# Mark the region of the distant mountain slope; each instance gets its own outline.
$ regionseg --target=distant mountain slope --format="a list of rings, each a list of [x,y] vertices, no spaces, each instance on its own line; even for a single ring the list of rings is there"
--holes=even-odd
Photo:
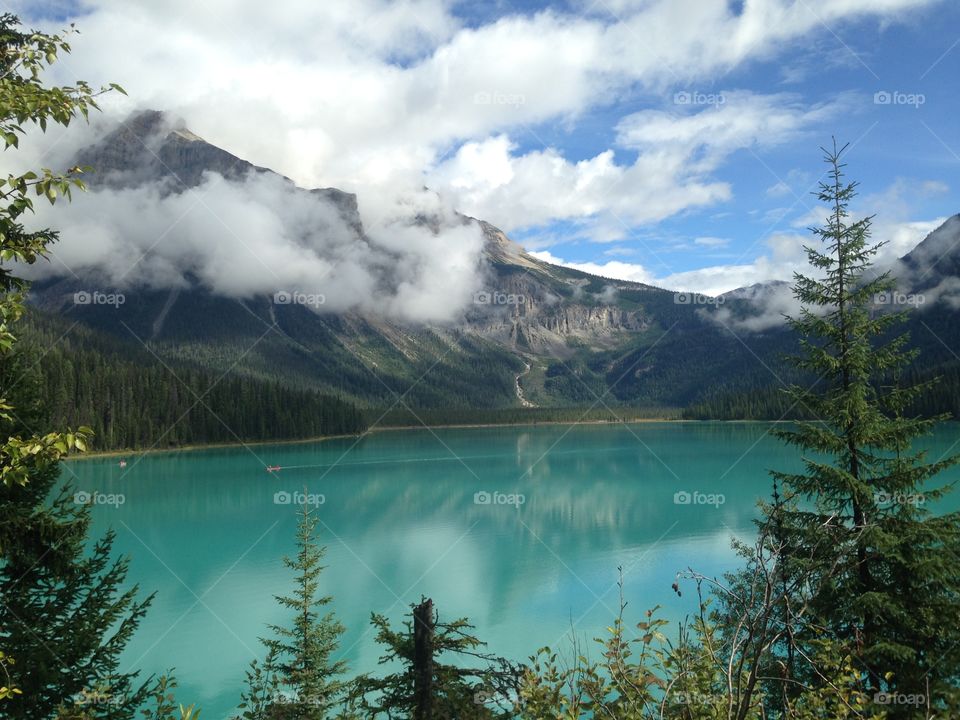
[[[783,326],[778,298],[790,296],[784,283],[740,289],[713,300],[625,281],[614,281],[537,260],[489,223],[460,215],[463,224],[477,223],[485,241],[481,263],[485,284],[459,320],[444,324],[412,323],[359,312],[321,312],[266,296],[233,299],[216,295],[197,282],[176,289],[124,288],[125,302],[118,306],[75,303],[75,294],[108,284],[95,273],[42,280],[33,285],[32,302],[41,312],[61,316],[130,343],[143,343],[161,359],[297,388],[329,392],[371,407],[456,408],[520,408],[524,401],[541,407],[643,405],[686,407],[745,392],[757,392],[795,379],[779,359],[796,345]],[[138,114],[79,155],[78,162],[95,167],[90,190],[154,186],[166,194],[180,193],[201,183],[205,173],[216,173],[235,183],[254,175],[276,175],[210,144],[156,111]],[[950,243],[960,226],[955,217],[902,260],[911,277],[935,288],[958,279],[960,254]],[[934,362],[947,362],[944,349],[928,328],[937,328],[956,352],[956,309],[947,303],[926,308],[911,325]],[[334,204],[360,244],[367,240],[355,195],[333,188],[296,191]],[[434,218],[418,216],[410,220],[430,228]]]
[[[95,434],[92,447],[98,450],[167,448],[193,444],[261,441],[361,433],[371,422],[364,411],[341,398],[286,386],[275,379],[257,379],[234,374],[226,375],[199,364],[161,360],[133,340],[123,340],[48,314],[27,313],[20,330],[19,356],[0,380],[9,398],[26,391],[39,398],[51,425],[58,427],[92,426]],[[32,371],[40,371],[31,389]]]

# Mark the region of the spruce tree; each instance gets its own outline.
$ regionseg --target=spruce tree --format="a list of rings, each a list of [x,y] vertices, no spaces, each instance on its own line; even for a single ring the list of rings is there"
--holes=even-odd
[[[805,249],[818,278],[796,273],[794,292],[802,306],[799,316],[788,321],[800,337],[801,351],[794,364],[818,381],[810,388],[793,386],[789,397],[814,417],[776,434],[804,451],[804,471],[796,473],[773,472],[788,498],[768,509],[767,521],[789,552],[790,573],[812,592],[810,617],[791,629],[792,642],[801,650],[822,637],[847,645],[880,703],[885,693],[928,697],[933,704],[954,702],[960,669],[960,515],[934,515],[928,506],[947,490],[930,483],[943,470],[959,461],[957,456],[932,460],[910,446],[914,440],[929,433],[941,416],[922,418],[902,412],[931,388],[930,382],[902,386],[901,371],[916,359],[907,335],[895,332],[905,313],[878,311],[875,298],[894,289],[896,283],[889,273],[874,274],[872,263],[882,243],[870,243],[871,216],[852,222],[847,211],[858,184],[844,179],[843,151],[835,145],[823,153],[830,173],[817,194],[830,213],[823,226],[811,229],[821,242]],[[911,716],[918,708],[892,704],[887,709],[892,717]]]
[[[23,313],[27,283],[15,274],[17,264],[32,264],[45,257],[58,234],[48,229],[28,229],[22,220],[34,208],[30,193],[54,203],[82,186],[80,167],[58,174],[47,170],[0,177],[0,437],[0,662],[5,676],[0,708],[6,717],[47,718],[76,710],[75,697],[97,700],[85,703],[82,712],[89,717],[131,718],[146,693],[145,685],[135,683],[136,672],[118,672],[119,656],[150,601],[137,599],[137,587],[124,589],[127,561],[111,559],[113,535],[108,534],[88,548],[86,538],[90,522],[89,508],[76,502],[72,488],[59,486],[59,460],[71,451],[85,449],[91,432],[83,426],[75,432],[49,432],[45,406],[41,403],[33,359],[26,362],[17,347],[17,324]],[[44,70],[71,48],[63,36],[24,30],[14,15],[1,14],[0,25],[0,133],[5,150],[15,149],[30,125],[42,132],[54,123],[65,126],[97,107],[95,98],[100,94],[84,82],[58,87],[44,84]]]
[[[77,489],[60,480],[60,467],[54,463],[31,468],[24,483],[0,485],[0,533],[4,537],[0,554],[0,644],[16,660],[7,670],[9,683],[21,693],[3,703],[2,714],[11,718],[50,718],[61,708],[85,713],[86,717],[132,718],[149,693],[147,683],[137,682],[137,671],[120,671],[120,655],[150,604],[151,596],[140,600],[138,587],[126,584],[128,560],[112,558],[113,531],[89,544],[90,509]],[[0,384],[18,407],[17,421],[0,420],[0,435],[7,437],[29,432],[29,427],[45,425],[45,407],[36,401],[39,391],[34,358],[15,354],[0,365]]]
[[[344,628],[332,611],[324,611],[333,599],[331,595],[320,595],[319,578],[325,566],[321,564],[326,550],[317,543],[315,534],[317,521],[306,503],[300,508],[297,532],[297,554],[293,557],[283,557],[284,565],[295,573],[294,588],[291,595],[275,596],[278,603],[293,614],[290,625],[268,625],[273,637],[260,639],[267,651],[263,664],[254,663],[247,675],[248,686],[241,705],[241,717],[255,719],[266,718],[288,720],[321,720],[334,716],[334,709],[341,701],[345,686],[340,677],[346,672],[346,661],[334,659]]]

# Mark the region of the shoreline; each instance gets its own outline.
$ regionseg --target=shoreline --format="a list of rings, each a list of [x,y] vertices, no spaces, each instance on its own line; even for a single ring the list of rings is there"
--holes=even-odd
[[[524,421],[512,423],[463,423],[428,425],[413,425],[374,427],[361,433],[329,435],[293,439],[242,441],[192,444],[169,448],[154,448],[142,450],[127,449],[96,451],[73,455],[64,459],[65,462],[114,457],[121,457],[196,451],[223,448],[239,448],[251,446],[307,444],[347,438],[361,438],[365,435],[387,432],[406,432],[418,430],[449,429],[473,429],[570,425],[618,425],[668,423],[672,424],[693,423],[785,423],[790,421],[760,420],[696,420],[676,418],[635,418],[627,420],[607,420],[571,421],[554,420],[548,421]]]

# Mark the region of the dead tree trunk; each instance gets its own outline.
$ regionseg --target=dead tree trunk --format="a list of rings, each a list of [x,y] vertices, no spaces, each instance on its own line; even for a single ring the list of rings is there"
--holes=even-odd
[[[433,716],[434,639],[435,623],[433,604],[432,599],[422,599],[421,604],[413,608],[414,658],[414,688],[415,710],[414,720],[431,720]]]

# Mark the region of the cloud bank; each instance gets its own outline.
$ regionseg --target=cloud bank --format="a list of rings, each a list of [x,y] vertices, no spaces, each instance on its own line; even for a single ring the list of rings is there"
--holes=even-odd
[[[66,21],[49,22],[32,0],[13,0],[13,11],[50,30],[75,20],[83,32],[56,71],[58,81],[120,82],[131,97],[109,96],[103,106],[114,120],[137,108],[159,108],[180,116],[196,134],[258,165],[275,169],[307,188],[331,186],[357,193],[370,242],[355,245],[322,208],[310,208],[259,182],[230,185],[209,177],[202,188],[207,206],[192,207],[190,195],[160,198],[145,190],[90,194],[63,215],[53,210],[51,224],[72,223],[57,253],[64,268],[103,267],[119,281],[182,283],[191,273],[215,291],[236,297],[277,287],[328,287],[328,307],[372,309],[403,317],[433,319],[452,316],[474,286],[481,241],[475,231],[452,223],[436,236],[402,216],[401,208],[418,212],[425,185],[441,193],[445,213],[451,206],[510,230],[564,221],[580,223],[592,240],[618,240],[628,225],[646,225],[730,200],[734,189],[715,174],[731,153],[789,141],[846,109],[845,98],[810,107],[793,95],[711,90],[704,105],[691,101],[745,63],[767,60],[823,28],[868,18],[894,23],[937,0],[836,0],[816,6],[792,0],[755,0],[743,4],[697,0],[614,0],[601,8],[582,6],[467,20],[456,11],[463,6],[442,0],[278,0],[269,4],[247,0],[94,0],[68,6]],[[643,109],[618,117],[606,149],[575,158],[536,136],[540,123],[575,123],[589,112],[622,102]],[[710,292],[723,291],[739,272],[737,284],[771,278],[773,258],[654,279],[643,267],[624,263],[596,265],[597,273]],[[52,165],[91,136],[80,128],[35,142],[37,164]],[[174,219],[178,230],[162,234]]]
[[[369,209],[370,224],[361,236],[333,203],[298,189],[273,174],[252,174],[243,182],[231,182],[208,172],[199,187],[186,192],[162,195],[157,184],[119,190],[105,189],[78,195],[72,205],[38,206],[39,221],[65,229],[49,267],[31,267],[32,274],[95,276],[114,287],[176,288],[198,285],[218,295],[235,298],[298,292],[314,298],[313,309],[332,312],[361,311],[409,321],[442,322],[454,320],[481,282],[480,257],[483,239],[476,223],[466,224],[432,192],[406,196],[391,205]],[[417,214],[431,218],[431,226],[411,221]]]

